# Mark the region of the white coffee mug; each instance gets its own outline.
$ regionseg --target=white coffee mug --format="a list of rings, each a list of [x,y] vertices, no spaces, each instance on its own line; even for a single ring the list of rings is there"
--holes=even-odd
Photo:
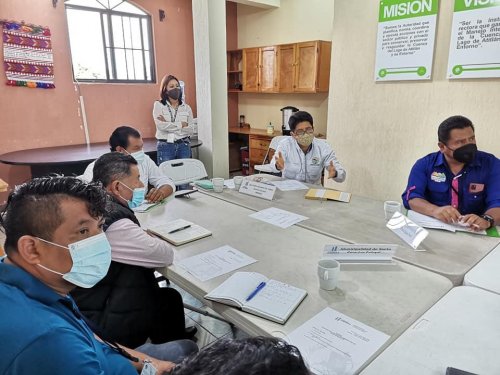
[[[239,191],[240,188],[244,178],[243,176],[235,176],[233,179],[236,191]]]
[[[337,287],[340,271],[340,263],[334,259],[328,258],[324,258],[319,260],[318,265],[318,273],[320,288],[327,290],[333,290]]]
[[[385,220],[390,220],[396,211],[401,213],[402,208],[401,203],[400,203],[396,201],[384,201],[384,206]]]
[[[224,184],[224,178],[212,178],[212,180],[213,188],[214,192],[220,193],[223,192]]]

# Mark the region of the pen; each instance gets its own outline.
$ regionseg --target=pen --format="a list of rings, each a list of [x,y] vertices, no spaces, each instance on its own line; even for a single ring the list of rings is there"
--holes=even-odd
[[[247,297],[245,301],[247,302],[249,301],[257,295],[259,291],[263,289],[266,285],[266,283],[265,282],[261,282],[251,294]]]
[[[175,233],[191,227],[191,225],[186,225],[186,226],[175,229],[167,233],[170,234]]]

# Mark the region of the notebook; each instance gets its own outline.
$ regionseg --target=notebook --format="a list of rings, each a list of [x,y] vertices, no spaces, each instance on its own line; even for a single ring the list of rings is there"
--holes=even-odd
[[[244,311],[269,320],[279,323],[284,324],[308,293],[305,290],[274,280],[266,278],[264,275],[254,272],[236,272],[216,288],[206,295],[204,298],[239,308]],[[266,284],[255,293],[256,290],[261,283]],[[255,294],[249,301],[246,300],[253,294]]]
[[[211,235],[212,233],[208,230],[198,225],[183,219],[179,219],[154,227],[149,228],[148,232],[176,246],[177,246],[203,238]]]
[[[305,196],[306,199],[327,200],[332,200],[344,202],[348,203],[351,198],[351,193],[344,192],[330,189],[309,189]]]

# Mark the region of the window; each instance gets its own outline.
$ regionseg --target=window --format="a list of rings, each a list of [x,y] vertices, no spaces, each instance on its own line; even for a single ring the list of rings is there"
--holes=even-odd
[[[74,78],[78,81],[101,82],[155,82],[154,57],[152,43],[151,17],[135,5],[123,0],[66,0],[65,3],[69,33],[70,44]]]

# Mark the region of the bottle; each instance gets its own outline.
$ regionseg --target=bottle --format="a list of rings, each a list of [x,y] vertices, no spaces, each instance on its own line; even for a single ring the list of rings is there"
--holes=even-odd
[[[269,124],[267,126],[267,134],[272,135],[274,134],[274,127],[270,121]]]

